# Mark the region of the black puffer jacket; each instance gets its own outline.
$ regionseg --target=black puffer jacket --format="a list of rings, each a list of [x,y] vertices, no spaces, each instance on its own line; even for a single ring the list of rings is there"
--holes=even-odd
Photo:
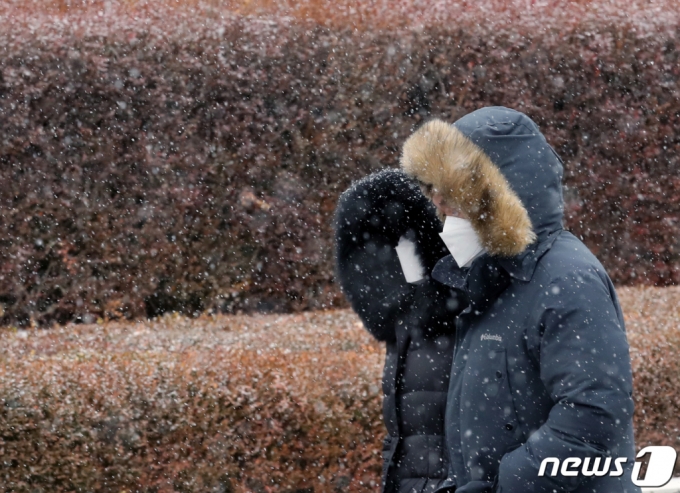
[[[336,213],[336,256],[338,277],[343,290],[369,332],[379,340],[386,342],[386,359],[383,377],[384,404],[383,412],[388,434],[384,447],[383,492],[433,491],[445,479],[448,467],[444,450],[444,414],[453,349],[455,316],[463,307],[464,303],[453,290],[427,277],[418,283],[410,284],[406,282],[395,247],[403,235],[415,242],[417,252],[428,275],[439,259],[448,254],[439,234],[441,225],[430,202],[423,196],[418,187],[399,170],[383,170],[356,183],[340,197]]]

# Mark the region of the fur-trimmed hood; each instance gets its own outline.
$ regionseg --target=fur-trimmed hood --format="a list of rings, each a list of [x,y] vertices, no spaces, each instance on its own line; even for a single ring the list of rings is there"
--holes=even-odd
[[[529,245],[562,227],[563,203],[561,182],[563,171],[562,162],[533,121],[522,113],[503,107],[487,107],[469,114],[452,124],[435,119],[424,124],[404,143],[401,165],[405,172],[421,183],[430,185],[442,194],[446,201],[462,210],[467,214],[483,245],[492,256],[514,257],[525,251]]]

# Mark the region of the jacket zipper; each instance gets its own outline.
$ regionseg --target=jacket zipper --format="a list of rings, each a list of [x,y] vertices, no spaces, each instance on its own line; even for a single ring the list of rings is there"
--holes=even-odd
[[[456,318],[456,331],[455,338],[454,351],[453,360],[455,361],[458,351],[459,351],[462,340],[464,322],[463,321],[463,314],[459,314]]]

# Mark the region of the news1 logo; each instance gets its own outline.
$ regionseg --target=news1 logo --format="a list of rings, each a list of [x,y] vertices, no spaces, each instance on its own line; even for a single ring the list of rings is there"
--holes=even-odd
[[[649,446],[642,449],[637,455],[632,474],[633,483],[637,486],[646,487],[659,487],[668,483],[672,477],[677,455],[674,448],[667,446]],[[646,472],[642,478],[640,472],[642,466],[645,461],[647,465]]]
[[[644,448],[637,454],[631,477],[633,483],[640,487],[661,487],[668,483],[672,477],[677,455],[676,450],[668,446],[649,446]],[[608,475],[615,477],[620,476],[624,473],[623,466],[629,459],[621,457],[612,460],[611,457],[593,459],[588,457],[583,459],[574,457],[564,459],[560,465],[560,460],[556,458],[547,458],[542,461],[538,473],[539,478],[544,476],[551,465],[550,476],[556,476],[558,472],[563,476],[575,476],[582,475],[586,477],[596,477]],[[615,469],[611,470],[612,461]],[[641,469],[646,466],[645,471]]]

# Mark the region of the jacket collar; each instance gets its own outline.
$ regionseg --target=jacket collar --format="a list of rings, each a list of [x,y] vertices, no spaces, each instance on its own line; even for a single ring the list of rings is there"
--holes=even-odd
[[[544,239],[537,241],[532,244],[521,254],[514,257],[499,257],[496,259],[499,265],[512,277],[521,281],[530,282],[540,258],[550,249],[557,238],[564,229],[560,228],[546,234]]]
[[[551,247],[563,229],[560,228],[549,233],[545,237],[545,239],[535,242],[531,245],[520,255],[513,257],[501,257],[497,258],[498,264],[513,278],[525,282],[530,281],[536,268],[538,261]]]
[[[472,310],[482,313],[504,291],[511,282],[511,278],[524,282],[529,282],[533,276],[539,259],[550,249],[562,230],[558,229],[546,235],[545,239],[534,243],[524,252],[518,256],[507,258],[493,256],[485,254],[477,258],[472,264],[470,268],[460,268],[450,254],[438,261],[430,276],[439,282],[462,292],[466,295],[469,305],[462,313],[468,313]]]

